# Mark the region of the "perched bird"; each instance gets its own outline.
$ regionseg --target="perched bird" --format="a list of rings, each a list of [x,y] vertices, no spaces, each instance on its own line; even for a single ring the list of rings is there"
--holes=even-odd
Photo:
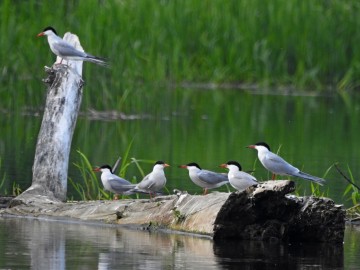
[[[170,166],[162,161],[157,161],[154,166],[152,172],[145,176],[142,180],[142,181],[137,184],[134,190],[137,191],[137,190],[142,191],[148,192],[150,195],[150,199],[152,194],[155,196],[157,191],[161,190],[165,185],[166,183],[166,179],[164,171],[164,168]]]
[[[254,145],[247,146],[247,148],[252,148],[258,150],[258,157],[263,166],[268,170],[273,173],[272,178],[274,180],[276,175],[285,175],[297,177],[312,181],[320,185],[322,185],[327,181],[323,179],[315,176],[313,176],[308,174],[301,171],[287,162],[282,158],[276,154],[270,151],[269,145],[263,142],[259,142]]]
[[[77,61],[86,61],[94,63],[100,65],[105,66],[109,66],[105,59],[91,55],[85,52],[78,50],[73,46],[67,42],[57,35],[57,33],[54,28],[50,27],[46,27],[42,32],[37,35],[38,37],[46,35],[47,37],[50,48],[53,53],[58,56],[62,59],[60,63],[61,64],[63,59],[68,60]]]
[[[211,189],[219,187],[225,184],[230,183],[226,174],[213,172],[208,170],[204,170],[200,168],[200,166],[196,163],[191,162],[185,165],[181,165],[178,167],[188,169],[189,173],[189,176],[193,183],[199,186],[204,189],[204,195],[207,194],[208,189]]]
[[[229,169],[228,176],[229,181],[232,187],[239,191],[242,191],[251,186],[257,185],[258,183],[255,177],[247,173],[242,171],[241,165],[238,162],[234,161],[228,161],[227,163],[219,165],[221,167]]]
[[[109,191],[115,194],[115,198],[113,199],[118,199],[118,194],[130,195],[134,193],[135,193],[133,189],[134,189],[136,185],[131,183],[128,181],[114,174],[113,174],[111,166],[107,165],[102,165],[104,166],[98,167],[93,169],[93,171],[97,172],[101,171],[101,180],[105,190]]]

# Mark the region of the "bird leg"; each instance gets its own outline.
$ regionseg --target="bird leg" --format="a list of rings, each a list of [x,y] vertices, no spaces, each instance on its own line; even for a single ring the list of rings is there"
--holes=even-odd
[[[206,188],[204,188],[204,192],[203,195],[206,195],[208,191],[208,189]]]
[[[272,174],[272,180],[275,180],[276,176],[276,174]]]
[[[55,65],[61,65],[63,60],[63,58],[60,59],[62,60],[58,63],[55,63]]]
[[[120,195],[116,194],[115,193],[113,200],[118,200],[120,198],[118,196]]]

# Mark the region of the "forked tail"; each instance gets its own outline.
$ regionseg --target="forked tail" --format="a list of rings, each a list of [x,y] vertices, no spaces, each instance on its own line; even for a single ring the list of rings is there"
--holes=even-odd
[[[293,175],[299,177],[300,177],[304,179],[312,181],[320,185],[324,185],[326,182],[326,180],[325,179],[314,176],[311,175],[300,171],[297,175]]]
[[[110,66],[110,65],[106,59],[104,58],[88,55],[84,60],[90,62],[103,66],[109,68]]]

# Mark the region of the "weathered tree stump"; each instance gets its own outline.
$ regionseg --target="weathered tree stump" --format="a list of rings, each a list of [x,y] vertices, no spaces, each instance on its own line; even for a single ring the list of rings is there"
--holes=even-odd
[[[46,102],[43,118],[37,142],[33,167],[32,185],[20,195],[12,201],[12,205],[32,201],[34,196],[40,196],[45,198],[43,199],[66,201],[67,187],[68,163],[72,138],[81,102],[83,81],[81,76],[82,72],[82,61],[68,61],[66,65],[57,63],[61,60],[58,58],[56,63],[50,68],[45,67],[45,70],[48,74],[48,78],[44,80],[48,87]],[[78,49],[83,50],[76,35],[68,33],[63,38]]]

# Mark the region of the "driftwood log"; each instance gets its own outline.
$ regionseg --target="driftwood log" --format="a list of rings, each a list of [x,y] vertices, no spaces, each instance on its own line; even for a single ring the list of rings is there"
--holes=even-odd
[[[42,217],[71,218],[89,221],[97,221],[136,227],[149,230],[162,228],[201,234],[211,236],[214,240],[231,239],[271,241],[308,242],[336,242],[340,243],[343,241],[345,225],[345,212],[342,206],[336,205],[332,200],[325,198],[303,197],[299,198],[288,194],[296,189],[293,181],[266,181],[255,188],[250,188],[243,192],[225,193],[214,192],[205,196],[184,194],[158,197],[154,200],[142,199],[131,200],[80,202],[70,202],[66,203],[46,201],[40,196],[34,196],[32,202],[1,210],[0,214],[23,215],[29,215]]]

